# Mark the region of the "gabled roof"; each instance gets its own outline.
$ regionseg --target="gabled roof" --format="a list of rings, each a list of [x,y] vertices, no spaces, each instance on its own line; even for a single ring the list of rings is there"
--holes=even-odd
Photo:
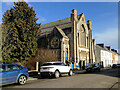
[[[41,31],[41,33],[40,38],[42,35],[42,37],[46,35],[46,33],[49,34],[54,30],[52,29],[56,26],[59,26],[63,25],[65,27],[61,28],[60,26],[61,29],[62,31],[62,29],[70,27],[72,22],[71,21],[71,17],[64,19],[53,22],[41,25],[40,29]],[[81,18],[82,14],[77,16],[78,20]],[[69,24],[69,25],[68,26],[68,24]],[[64,31],[63,30],[63,32],[64,32]]]
[[[54,22],[52,22],[45,24],[41,25],[41,28],[39,29],[49,28],[47,27],[55,26],[60,24],[69,23],[71,22],[70,18],[66,18],[66,19],[59,20]]]
[[[40,31],[41,29],[42,31],[42,29],[54,26],[61,25],[59,24],[71,23],[71,17],[70,17],[68,18],[67,18],[60,20],[52,22],[45,24],[41,25]],[[82,14],[77,16],[79,21],[79,19],[80,19]]]
[[[68,38],[63,31],[63,30],[56,26],[55,28],[58,30],[63,37]]]

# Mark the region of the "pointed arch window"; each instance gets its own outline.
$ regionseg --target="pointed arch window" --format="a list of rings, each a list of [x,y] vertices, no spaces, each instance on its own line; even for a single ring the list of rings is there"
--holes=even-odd
[[[82,47],[86,47],[86,34],[84,25],[82,23],[80,30],[81,30],[80,37],[81,45]]]

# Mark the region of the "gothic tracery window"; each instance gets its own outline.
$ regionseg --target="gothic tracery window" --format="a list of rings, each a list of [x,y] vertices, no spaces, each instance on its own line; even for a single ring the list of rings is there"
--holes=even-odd
[[[81,30],[80,35],[81,46],[84,47],[86,46],[86,34],[84,25],[82,24],[80,28],[80,32]]]

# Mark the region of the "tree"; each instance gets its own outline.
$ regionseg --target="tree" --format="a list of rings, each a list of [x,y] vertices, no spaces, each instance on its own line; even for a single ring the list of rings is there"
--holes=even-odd
[[[3,16],[2,31],[2,58],[3,62],[12,62],[24,60],[28,60],[29,57],[31,57],[35,56],[37,47],[37,40],[38,40],[40,24],[38,24],[35,22],[39,19],[36,18],[35,10],[34,12],[33,7],[28,6],[28,4],[27,3],[23,1],[24,2],[14,2],[14,7],[9,10],[7,10]]]

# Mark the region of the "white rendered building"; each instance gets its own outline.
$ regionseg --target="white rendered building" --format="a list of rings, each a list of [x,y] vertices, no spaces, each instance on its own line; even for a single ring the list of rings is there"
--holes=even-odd
[[[101,51],[101,60],[103,63],[103,67],[109,67],[113,65],[112,54],[110,51],[102,50]]]

